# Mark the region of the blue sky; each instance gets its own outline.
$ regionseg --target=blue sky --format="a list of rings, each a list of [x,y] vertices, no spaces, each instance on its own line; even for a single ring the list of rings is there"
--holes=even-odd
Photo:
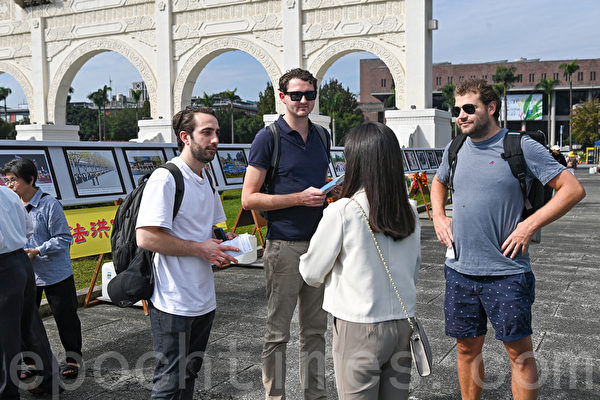
[[[501,60],[513,60],[521,57],[546,60],[600,58],[600,19],[600,2],[596,0],[575,0],[568,2],[553,0],[433,0],[433,15],[439,22],[439,28],[433,35],[433,62],[468,63]],[[254,58],[245,53],[237,51],[223,54],[209,63],[199,76],[193,91],[194,95],[237,89],[237,93],[244,99],[257,100],[259,92],[265,89],[268,78],[265,70]],[[73,101],[85,101],[87,95],[112,80],[113,94],[121,93],[127,94],[132,82],[141,80],[139,73],[125,58],[115,53],[102,53],[86,63],[76,76],[71,86],[75,89]],[[335,78],[356,94],[359,90],[359,59],[375,56],[368,53],[352,53],[338,60],[326,73],[325,80]],[[0,86],[10,87],[13,92],[8,98],[8,105],[14,107],[26,100],[15,79],[4,73],[0,77]]]

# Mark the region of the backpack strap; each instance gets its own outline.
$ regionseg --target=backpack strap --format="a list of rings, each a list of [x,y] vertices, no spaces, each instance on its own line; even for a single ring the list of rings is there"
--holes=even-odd
[[[502,158],[508,162],[512,173],[517,179],[521,188],[526,212],[529,213],[532,208],[532,204],[529,200],[527,193],[526,174],[527,165],[522,150],[521,144],[522,132],[507,132],[504,138],[504,153],[501,154]]]
[[[453,180],[455,172],[457,160],[457,154],[459,150],[462,146],[467,137],[467,136],[461,133],[454,138],[451,143],[448,149],[448,160],[450,169],[450,173],[448,186],[453,193],[454,191]]]
[[[273,146],[270,165],[266,175],[265,180],[263,184],[265,188],[265,193],[271,193],[271,185],[275,177],[280,159],[281,153],[281,140],[280,136],[279,129],[275,121],[267,126],[271,136],[272,140]]]
[[[213,194],[215,193],[215,189],[213,181],[210,173],[209,173],[207,169],[204,173],[205,176],[208,181],[211,188]]]
[[[330,154],[331,148],[331,143],[328,136],[327,132],[323,126],[317,124],[313,124],[313,125],[316,129],[323,144],[326,150],[329,162],[331,162],[331,158]]]
[[[164,168],[170,171],[173,176],[175,180],[176,188],[175,195],[175,199],[173,209],[173,219],[175,218],[178,212],[182,202],[185,188],[184,183],[183,176],[178,166],[171,162],[158,166]]]

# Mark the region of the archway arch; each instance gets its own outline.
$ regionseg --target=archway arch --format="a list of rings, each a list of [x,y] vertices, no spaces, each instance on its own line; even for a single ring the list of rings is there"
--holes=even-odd
[[[247,53],[254,57],[265,69],[272,83],[278,82],[281,72],[278,66],[266,50],[252,42],[244,39],[232,37],[213,40],[197,48],[193,53],[186,61],[180,71],[176,79],[173,91],[174,97],[174,111],[178,111],[184,107],[192,96],[192,91],[198,76],[208,63],[218,56],[228,51],[239,50]]]
[[[151,113],[154,117],[157,113],[157,106],[156,79],[148,63],[140,54],[127,44],[119,40],[111,39],[95,39],[80,43],[77,47],[73,49],[64,61],[63,61],[55,74],[48,92],[48,105],[49,121],[53,121],[55,125],[64,125],[66,122],[66,101],[69,87],[76,74],[87,61],[96,55],[108,51],[112,51],[118,53],[127,59],[139,72],[146,85],[151,106]]]
[[[326,72],[333,63],[342,57],[352,52],[363,51],[371,53],[380,58],[386,65],[389,69],[394,80],[395,86],[396,105],[398,109],[405,109],[405,100],[406,96],[405,87],[405,69],[401,62],[393,53],[382,46],[370,40],[362,39],[342,39],[328,45],[312,62],[309,67],[309,71],[313,72],[318,81],[321,82]]]
[[[33,98],[33,89],[28,77],[20,68],[16,66],[12,63],[4,61],[0,61],[0,71],[8,74],[12,76],[17,82],[21,87],[26,97],[28,104],[30,117],[35,113]]]

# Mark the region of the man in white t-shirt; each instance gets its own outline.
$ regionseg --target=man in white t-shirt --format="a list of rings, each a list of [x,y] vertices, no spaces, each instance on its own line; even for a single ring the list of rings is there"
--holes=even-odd
[[[171,173],[163,168],[156,169],[146,184],[141,201],[136,228],[136,235],[138,246],[156,253],[153,262],[154,266],[155,286],[149,305],[155,355],[157,363],[154,373],[152,399],[192,399],[195,380],[201,367],[215,312],[216,304],[213,274],[211,264],[218,265],[237,263],[236,259],[224,252],[228,250],[239,251],[236,247],[220,245],[221,241],[213,238],[213,225],[227,220],[218,194],[211,186],[204,167],[215,157],[219,140],[219,127],[214,111],[205,107],[189,107],[174,115],[173,127],[177,135],[180,156],[171,160],[182,172],[184,183],[184,195],[179,211],[173,220],[173,208],[175,197],[175,180]],[[232,239],[235,235],[229,231],[227,238]]]

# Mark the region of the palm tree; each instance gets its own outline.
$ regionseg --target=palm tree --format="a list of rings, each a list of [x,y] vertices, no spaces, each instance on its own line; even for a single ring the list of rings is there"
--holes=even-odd
[[[12,92],[10,88],[0,87],[0,101],[4,100],[4,121],[7,122],[7,107],[6,100],[7,98],[11,93]]]
[[[571,135],[572,128],[571,124],[572,102],[572,75],[581,67],[577,64],[577,60],[572,61],[574,62],[568,63],[560,64],[559,69],[563,69],[563,76],[568,80],[569,84],[569,113],[570,117],[569,122],[569,150],[573,149],[572,148],[572,133]]]
[[[98,130],[99,128],[98,134],[99,132],[98,140],[102,140],[102,120],[101,116],[103,103],[103,97],[99,90],[90,94],[86,97],[90,100],[97,106],[98,110]]]
[[[237,89],[236,87],[233,91],[229,90],[226,90],[223,94],[225,98],[225,99],[229,101],[230,114],[231,128],[231,142],[233,145],[234,141],[234,131],[233,110],[233,102],[237,100],[238,100],[242,99],[236,94]]]
[[[214,105],[215,99],[215,95],[213,94],[209,95],[205,92],[203,92],[203,95],[199,100],[202,105],[206,107],[211,107]]]
[[[136,120],[139,120],[138,112],[139,102],[141,97],[142,91],[140,90],[134,90],[131,92],[132,96],[132,97],[135,102],[136,116]]]
[[[518,78],[514,74],[516,70],[515,66],[508,67],[500,65],[496,67],[496,73],[492,77],[493,82],[499,84],[501,89],[501,94],[503,97],[504,104],[503,109],[503,127],[506,128],[507,126],[507,91],[511,88]]]
[[[112,91],[112,88],[104,84],[103,88],[99,89],[98,92],[101,98],[103,110],[103,132],[104,140],[106,140],[106,106],[109,102],[109,97],[108,93]]]
[[[554,86],[559,82],[551,78],[549,79],[543,78],[536,84],[535,89],[537,90],[541,90],[547,95],[548,113],[548,126],[547,137],[551,139],[546,142],[553,146],[555,138],[553,137],[550,138],[550,134],[553,121],[551,121],[551,95],[554,90]]]
[[[441,106],[446,109],[450,112],[452,107],[455,105],[455,86],[453,83],[449,83],[442,88],[442,94],[444,101]],[[453,132],[454,138],[457,134],[457,126],[454,120],[454,134]]]

